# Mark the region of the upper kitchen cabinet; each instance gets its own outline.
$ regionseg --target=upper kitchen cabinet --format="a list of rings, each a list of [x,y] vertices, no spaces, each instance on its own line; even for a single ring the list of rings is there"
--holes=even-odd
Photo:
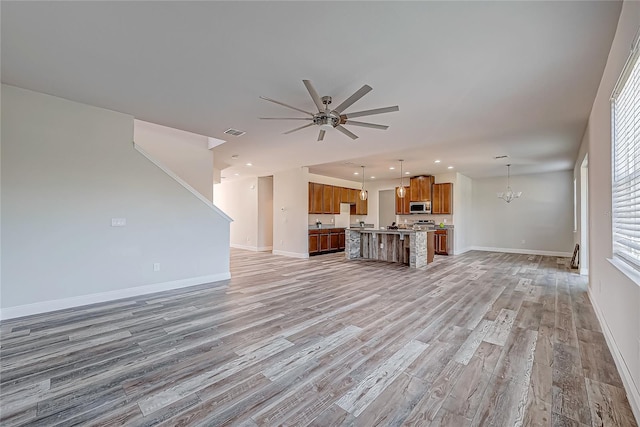
[[[442,183],[438,184],[433,184],[432,211],[432,214],[452,214],[452,198],[453,190],[452,192],[453,184],[451,183]]]
[[[333,190],[333,214],[340,214],[341,193],[342,188],[340,187],[335,187],[334,185]]]
[[[323,211],[322,213],[326,214],[330,214],[334,213],[333,200],[334,187],[330,185],[325,184],[323,187]]]
[[[340,199],[341,203],[350,203],[350,190],[349,188],[341,187],[340,190],[340,195],[341,193]]]
[[[359,191],[356,190],[358,194],[358,196],[356,202],[355,214],[358,215],[367,215],[368,213],[368,200],[361,200],[359,196]]]
[[[406,193],[404,198],[398,198],[397,192],[399,187],[395,187],[395,198],[396,214],[401,215],[410,214],[410,195],[409,197],[410,190],[410,186],[405,186]]]
[[[424,202],[431,201],[432,197],[431,191],[434,180],[434,176],[419,176],[417,177],[412,177],[410,180],[410,191],[407,192],[410,201],[419,202]]]
[[[309,208],[308,212],[311,214],[323,214],[323,195],[324,185],[310,182],[309,185]]]

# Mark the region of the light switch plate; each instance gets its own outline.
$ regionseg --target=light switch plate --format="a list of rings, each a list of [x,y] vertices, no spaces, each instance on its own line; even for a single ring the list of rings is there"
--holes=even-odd
[[[114,227],[122,227],[126,226],[126,218],[112,218],[111,221],[111,226]]]

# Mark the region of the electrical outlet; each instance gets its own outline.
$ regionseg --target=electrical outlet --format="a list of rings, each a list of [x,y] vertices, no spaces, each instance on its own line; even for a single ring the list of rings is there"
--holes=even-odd
[[[383,249],[384,248],[384,244],[382,243],[380,243],[380,249]]]
[[[126,226],[126,218],[112,218],[111,221],[111,226],[114,227],[122,227]]]
[[[156,271],[160,271],[160,263],[154,263],[153,266],[153,271],[158,272]]]

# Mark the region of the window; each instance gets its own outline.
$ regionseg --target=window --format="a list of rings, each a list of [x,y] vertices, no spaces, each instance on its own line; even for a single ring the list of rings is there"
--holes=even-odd
[[[638,44],[636,40],[635,46],[612,95],[612,210],[613,256],[623,260],[632,265],[635,269],[640,270],[640,66]]]

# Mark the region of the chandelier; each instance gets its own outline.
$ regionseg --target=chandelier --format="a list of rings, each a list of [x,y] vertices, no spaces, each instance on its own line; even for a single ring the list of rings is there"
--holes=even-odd
[[[368,192],[365,189],[365,183],[364,185],[365,177],[365,166],[361,166],[362,168],[362,186],[359,195],[360,200],[364,201],[367,200],[368,196]]]
[[[403,174],[402,169],[403,165],[403,161],[401,158],[400,163],[400,173],[401,181],[400,186],[397,190],[397,194],[398,198],[404,198],[406,194],[406,190],[403,184]]]
[[[509,203],[513,200],[520,197],[522,194],[522,192],[515,192],[511,189],[510,184],[510,164],[507,164],[508,171],[507,180],[507,191],[505,192],[498,192],[497,194],[498,198],[502,198],[505,202]]]

